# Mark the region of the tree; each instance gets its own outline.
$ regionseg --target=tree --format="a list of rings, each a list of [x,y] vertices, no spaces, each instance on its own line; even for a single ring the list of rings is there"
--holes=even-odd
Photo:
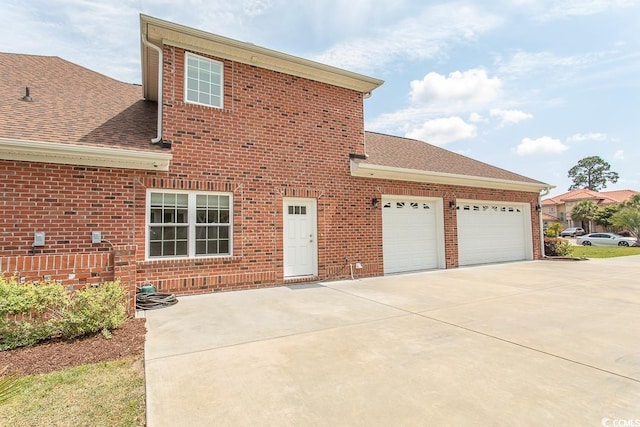
[[[623,202],[621,206],[624,207],[632,208],[640,210],[640,193],[637,193],[630,197],[627,201]]]
[[[593,215],[593,219],[596,224],[602,226],[608,231],[613,225],[612,217],[621,209],[620,205],[614,204],[612,205],[602,206],[597,208]]]
[[[614,225],[619,228],[628,230],[632,233],[638,238],[640,238],[640,210],[632,208],[623,208],[617,213],[613,216],[612,220]]]
[[[607,182],[616,183],[619,177],[618,173],[609,170],[611,165],[598,156],[590,156],[582,159],[573,167],[568,171],[568,177],[572,179],[573,183],[568,190],[583,189],[588,189],[593,191],[597,191],[607,187]]]
[[[597,209],[597,205],[591,201],[581,201],[576,204],[572,210],[571,215],[571,219],[575,222],[580,222],[584,230],[590,232],[588,224],[592,220]],[[586,220],[587,226],[584,225]]]
[[[562,223],[556,222],[551,222],[553,223],[549,224],[547,228],[545,233],[547,237],[557,237],[563,229],[564,228]]]

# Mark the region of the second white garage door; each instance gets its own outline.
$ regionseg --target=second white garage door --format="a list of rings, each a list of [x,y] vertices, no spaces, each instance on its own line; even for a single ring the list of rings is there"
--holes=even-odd
[[[529,206],[525,204],[511,204],[491,202],[459,202],[457,208],[459,266],[467,265],[532,259],[532,239]]]
[[[442,204],[441,200],[386,196],[383,196],[382,205],[383,242],[384,274],[438,268],[443,267],[441,254],[443,250]]]

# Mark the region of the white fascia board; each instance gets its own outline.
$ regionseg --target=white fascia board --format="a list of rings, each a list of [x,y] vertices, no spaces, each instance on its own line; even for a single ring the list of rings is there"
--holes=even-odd
[[[350,163],[351,175],[355,177],[372,178],[416,182],[484,188],[531,192],[539,192],[545,189],[554,188],[554,186],[542,183],[532,183],[491,178],[426,171],[360,163],[351,159]]]
[[[59,143],[0,138],[0,159],[4,160],[25,161],[43,163],[63,164],[89,166],[160,171],[168,171],[172,155],[167,153],[128,150],[106,147],[92,147],[84,145],[75,145]]]
[[[141,31],[147,35],[149,41],[156,44],[160,43],[181,48],[284,73],[354,90],[368,95],[385,81],[378,79],[306,59],[298,57],[248,43],[239,41],[141,14]]]

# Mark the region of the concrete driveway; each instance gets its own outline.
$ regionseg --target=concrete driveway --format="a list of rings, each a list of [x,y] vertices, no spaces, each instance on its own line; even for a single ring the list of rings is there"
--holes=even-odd
[[[326,426],[539,425],[640,426],[640,256],[575,262],[547,261],[515,263],[357,280],[183,297],[176,306],[146,313],[148,330],[146,348],[147,416],[149,426]]]

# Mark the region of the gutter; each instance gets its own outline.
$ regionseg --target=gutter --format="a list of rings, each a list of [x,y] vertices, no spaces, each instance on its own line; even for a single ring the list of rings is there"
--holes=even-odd
[[[539,193],[541,190],[549,188],[549,184],[532,182],[514,181],[506,179],[492,178],[482,177],[441,172],[437,172],[363,163],[356,160],[362,160],[360,155],[350,154],[350,168],[351,176],[355,177],[385,179],[413,182],[421,182],[437,184],[443,184],[483,188],[488,188],[504,190],[522,191]]]
[[[157,171],[168,171],[172,155],[159,150],[149,151],[128,150],[119,148],[70,144],[53,142],[0,138],[0,159],[5,160],[89,166]]]
[[[162,125],[163,103],[162,86],[163,88],[163,54],[162,49],[148,41],[146,34],[142,33],[141,36],[142,43],[146,46],[155,50],[156,50],[159,56],[158,61],[158,98],[157,102],[158,106],[157,111],[158,115],[157,120],[157,136],[150,140],[152,144],[162,143]]]

